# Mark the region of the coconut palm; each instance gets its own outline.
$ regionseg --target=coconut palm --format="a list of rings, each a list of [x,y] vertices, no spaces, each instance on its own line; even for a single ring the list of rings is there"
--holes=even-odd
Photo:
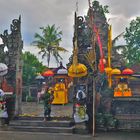
[[[122,33],[121,33],[112,40],[112,51],[113,55],[117,55],[113,57],[115,58],[113,59],[117,59],[121,62],[126,62],[126,56],[125,51],[126,53],[127,45],[126,44],[122,45],[116,45],[116,42],[121,38],[119,37],[123,37],[124,33],[123,31]]]
[[[119,49],[124,49],[122,48],[126,46],[124,45],[116,45],[116,43],[120,38],[121,37],[125,34],[124,33],[123,31],[122,33],[115,37],[112,41],[112,45],[115,52],[121,50]]]
[[[112,48],[115,54],[116,54],[120,53],[119,54],[124,62],[125,62],[125,65],[129,67],[134,64],[137,63],[139,63],[140,57],[139,53],[140,54],[138,47],[133,47],[133,45],[128,43],[123,45],[116,45],[116,41],[122,36],[124,37],[125,36],[124,33],[122,33],[113,39],[112,44],[113,48]]]
[[[58,64],[59,60],[62,60],[62,58],[59,53],[60,52],[64,52],[68,51],[64,48],[59,46],[59,45],[62,40],[62,31],[59,31],[59,28],[56,28],[55,25],[50,26],[49,24],[47,27],[40,27],[40,29],[42,32],[42,34],[41,35],[37,33],[36,32],[34,36],[35,40],[32,44],[35,46],[37,46],[40,51],[39,50],[39,54],[42,54],[42,58],[47,57],[47,61],[48,67],[49,67],[51,56],[52,55],[55,59]]]
[[[117,54],[121,57],[119,58],[115,58],[123,62],[123,66],[124,65],[129,67],[135,63],[138,63],[140,59],[139,54],[137,54],[137,48],[133,48],[130,44],[116,45],[117,40],[121,37],[123,36],[124,38],[124,32],[120,34],[112,40],[112,44],[113,48],[112,46],[112,51],[114,51],[114,54]]]

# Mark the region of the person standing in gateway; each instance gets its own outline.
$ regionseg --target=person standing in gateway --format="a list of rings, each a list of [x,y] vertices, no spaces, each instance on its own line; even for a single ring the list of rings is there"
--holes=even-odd
[[[44,108],[44,119],[45,121],[50,120],[50,119],[51,115],[50,117],[51,113],[51,104],[54,98],[52,90],[49,90],[47,86],[46,89],[44,96],[43,94]]]

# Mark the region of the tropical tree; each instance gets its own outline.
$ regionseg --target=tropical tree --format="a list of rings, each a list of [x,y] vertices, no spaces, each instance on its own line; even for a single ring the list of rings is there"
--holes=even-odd
[[[123,32],[121,33],[114,38],[113,37],[112,44],[112,55],[116,57],[113,58],[116,59],[116,60],[121,62],[124,63],[125,61],[125,57],[123,53],[122,53],[124,49],[125,49],[127,45],[125,44],[121,44],[117,45],[117,42],[122,36],[123,38],[124,32]]]
[[[36,57],[36,56],[30,53],[30,52],[26,52],[22,54],[23,64],[23,76],[22,74],[23,78],[23,84],[25,85],[29,85],[33,82],[35,78],[37,73],[39,73],[43,72],[46,68],[46,66],[45,66],[40,62],[39,61]]]
[[[140,17],[135,18],[137,19],[131,21],[128,28],[127,26],[126,29],[123,35],[124,39],[125,39],[126,43],[125,45],[119,45],[114,47],[117,51],[119,50],[125,62],[125,65],[129,67],[132,66],[132,65],[140,62],[140,39],[139,41],[140,35]]]
[[[97,11],[101,14],[103,14],[101,15],[105,17],[105,14],[110,12],[109,11],[108,8],[110,7],[107,5],[104,6],[100,5],[100,2],[96,0],[95,0],[92,2],[92,6],[95,12],[96,11]]]
[[[125,32],[124,37],[125,40],[127,45],[126,46],[124,50],[123,49],[123,53],[124,53],[127,60],[128,65],[132,66],[130,65],[132,65],[140,62],[140,17],[137,17],[137,18],[131,21],[129,25],[129,27],[127,27]]]
[[[42,54],[42,58],[47,57],[47,61],[48,67],[49,67],[51,56],[52,55],[55,59],[57,63],[61,60],[62,60],[62,58],[59,53],[61,52],[65,52],[68,51],[64,48],[59,46],[59,45],[62,40],[62,31],[59,31],[59,28],[56,28],[55,25],[50,26],[49,24],[47,27],[40,27],[40,29],[42,32],[42,34],[35,33],[34,37],[35,39],[35,41],[33,41],[33,45],[39,47],[37,48],[41,51],[39,51],[39,54]]]

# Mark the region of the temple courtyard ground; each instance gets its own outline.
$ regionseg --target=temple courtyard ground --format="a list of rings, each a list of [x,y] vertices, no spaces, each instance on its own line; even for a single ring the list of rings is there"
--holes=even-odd
[[[37,116],[42,117],[44,113],[43,114],[44,110],[44,107],[42,101],[41,103],[31,102],[23,102],[22,105],[22,114],[26,116],[26,115]],[[70,118],[72,117],[73,109],[73,104],[71,103],[67,103],[69,104],[61,105],[51,105],[51,111],[52,109],[51,114],[51,116],[54,117],[54,116],[57,117],[70,117]]]
[[[4,131],[0,131],[0,140],[140,140],[140,133],[121,132],[111,132],[97,133],[95,137],[92,137],[92,135],[84,135],[70,134],[66,134],[46,133],[30,132],[14,132]]]
[[[26,132],[8,131],[0,131],[0,140],[140,140],[140,133],[134,132],[104,132],[96,133],[95,137],[92,136],[92,134],[74,134],[58,133],[54,133],[36,132]],[[26,115],[41,116],[42,118],[43,114],[43,105],[41,102],[40,104],[33,102],[23,102],[22,107],[23,114]],[[53,118],[53,116],[62,117],[72,117],[73,108],[73,104],[71,103],[64,105],[52,105],[52,112],[51,114]]]

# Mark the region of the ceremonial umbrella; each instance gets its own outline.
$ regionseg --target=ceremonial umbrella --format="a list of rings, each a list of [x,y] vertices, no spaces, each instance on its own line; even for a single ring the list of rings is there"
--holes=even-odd
[[[88,75],[87,74],[87,68],[84,64],[78,63],[77,55],[78,53],[77,41],[76,39],[75,44],[73,58],[73,62],[69,69],[68,70],[68,76],[73,77],[80,77]]]
[[[68,74],[68,71],[65,69],[59,69],[57,72],[57,74]]]
[[[39,73],[35,78],[38,82],[39,85],[41,85],[45,78]]]
[[[0,76],[3,76],[7,74],[8,70],[8,68],[6,64],[2,63],[0,63]]]
[[[111,74],[112,75],[116,75],[121,74],[121,71],[119,69],[115,68],[116,69],[112,69]]]
[[[131,69],[127,68],[123,70],[122,73],[122,74],[131,75],[135,72]]]
[[[44,72],[43,71],[42,76],[46,77],[53,76],[54,75],[53,71],[49,70],[48,70]]]
[[[75,34],[74,39],[74,43],[73,58],[73,62],[71,66],[69,67],[68,72],[68,76],[73,77],[80,77],[88,75],[87,74],[87,68],[84,64],[78,63],[78,32],[77,34],[78,29],[77,26],[78,28],[77,21],[77,15],[75,11],[75,31],[74,36]]]
[[[41,75],[39,75],[34,78],[37,80],[41,80],[46,79]]]
[[[68,70],[68,75],[71,77],[80,77],[88,75],[87,74],[87,67],[84,65],[79,63],[75,66],[76,65],[71,65],[69,69]]]

